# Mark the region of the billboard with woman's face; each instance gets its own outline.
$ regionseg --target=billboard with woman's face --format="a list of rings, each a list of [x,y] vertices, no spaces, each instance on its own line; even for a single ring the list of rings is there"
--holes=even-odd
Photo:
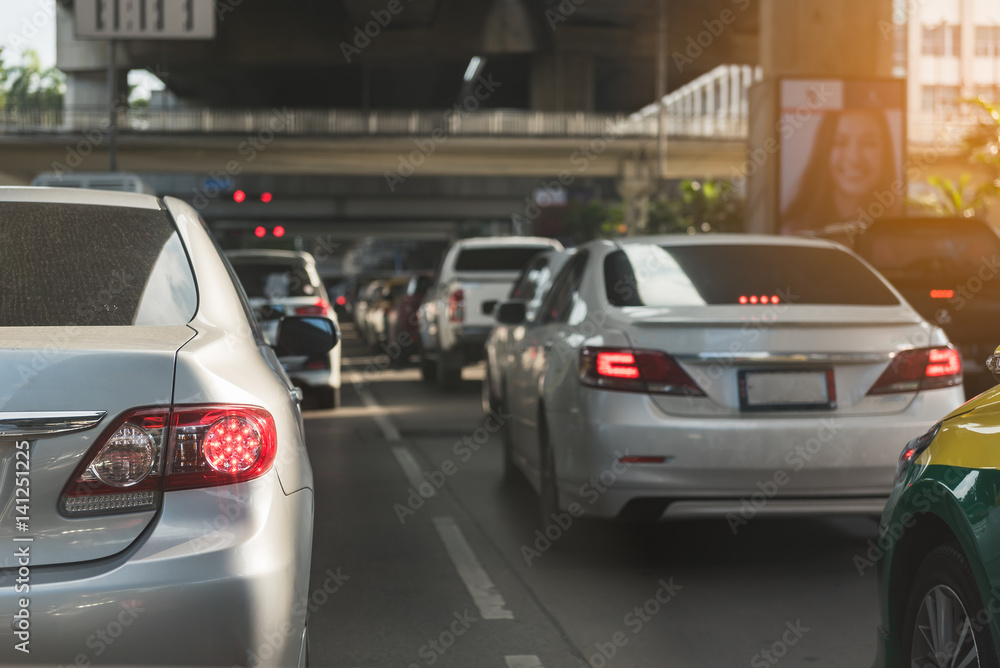
[[[781,167],[780,184],[780,231],[789,234],[818,230],[832,223],[861,221],[866,223],[879,217],[902,215],[906,191],[903,176],[905,86],[902,80],[858,81],[783,79],[780,88]]]

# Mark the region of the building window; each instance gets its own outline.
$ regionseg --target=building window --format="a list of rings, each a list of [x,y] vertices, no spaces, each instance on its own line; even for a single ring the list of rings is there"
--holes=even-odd
[[[956,113],[959,109],[960,88],[957,86],[922,86],[922,102],[921,106],[923,111],[929,113],[941,114],[946,113]]]
[[[1000,56],[1000,26],[976,26],[976,37],[975,56]]]
[[[961,35],[960,26],[950,25],[923,26],[922,54],[932,56],[961,56]]]

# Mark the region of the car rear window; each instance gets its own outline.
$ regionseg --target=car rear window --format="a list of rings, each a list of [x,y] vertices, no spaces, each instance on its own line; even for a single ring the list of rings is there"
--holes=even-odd
[[[306,267],[305,263],[250,260],[243,258],[231,258],[231,263],[245,290],[250,298],[278,299],[292,297],[304,297],[319,296],[317,286],[313,285]]]
[[[899,304],[897,298],[873,272],[847,252],[834,249],[782,245],[718,245],[661,247],[654,245],[637,244],[609,254],[604,263],[606,291],[610,304],[617,306],[692,306],[741,304],[741,298],[757,301],[765,295],[769,304],[775,295],[781,302],[790,304],[878,306]]]
[[[963,282],[969,276],[975,275],[984,264],[993,262],[1000,253],[1000,239],[983,224],[977,225],[967,221],[925,223],[915,221],[908,224],[869,228],[859,240],[857,251],[891,281],[939,283],[943,279],[954,279]]]
[[[502,246],[504,247],[468,248],[460,251],[455,264],[455,271],[463,273],[480,272],[520,272],[529,261],[537,254],[548,247],[533,246],[519,247]]]
[[[189,261],[175,227],[166,211],[107,206],[3,201],[0,205],[0,326],[133,326],[182,325],[189,322],[197,309],[198,293]]]

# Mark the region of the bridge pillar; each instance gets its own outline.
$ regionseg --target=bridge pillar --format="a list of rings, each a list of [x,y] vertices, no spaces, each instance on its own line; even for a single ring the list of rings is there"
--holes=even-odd
[[[656,189],[656,183],[655,165],[649,161],[637,160],[624,160],[621,164],[621,170],[616,185],[619,195],[622,199],[625,206],[625,221],[629,236],[644,233],[648,219],[650,198]]]
[[[779,217],[779,159],[775,147],[783,139],[778,124],[780,110],[778,106],[780,77],[853,78],[888,78],[892,76],[892,61],[895,31],[891,31],[893,0],[760,0],[760,61],[763,71],[763,80],[753,86],[750,92],[750,119],[747,163],[733,177],[747,186],[747,231],[758,233],[777,233]]]

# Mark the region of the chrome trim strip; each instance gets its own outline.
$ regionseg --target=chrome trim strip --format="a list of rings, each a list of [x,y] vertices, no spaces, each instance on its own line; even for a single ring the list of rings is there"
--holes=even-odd
[[[0,412],[0,437],[37,437],[86,430],[92,428],[101,422],[107,414],[105,411],[56,411],[54,412]]]
[[[815,363],[824,364],[870,364],[890,361],[897,353],[775,353],[765,352],[736,354],[721,352],[707,352],[695,354],[679,354],[673,355],[678,361],[699,364],[723,363],[732,364],[752,363],[803,364]]]

